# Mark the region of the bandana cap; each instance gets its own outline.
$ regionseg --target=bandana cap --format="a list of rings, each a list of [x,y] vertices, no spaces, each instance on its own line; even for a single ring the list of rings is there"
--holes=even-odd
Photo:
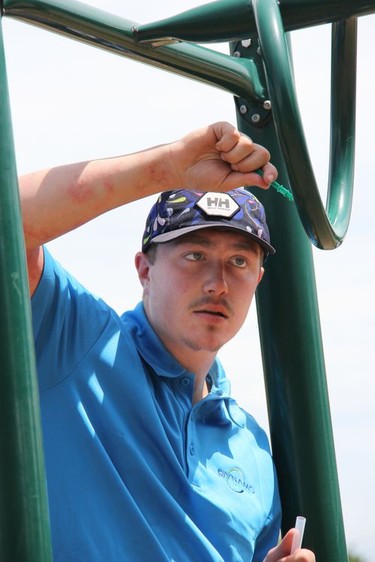
[[[270,238],[264,208],[257,198],[244,188],[238,188],[227,192],[208,192],[185,190],[166,191],[160,194],[155,204],[151,209],[146,221],[146,225],[142,241],[142,251],[146,252],[152,243],[165,243],[190,232],[205,228],[223,227],[242,232],[261,245],[266,254],[274,254],[275,250],[270,243]]]

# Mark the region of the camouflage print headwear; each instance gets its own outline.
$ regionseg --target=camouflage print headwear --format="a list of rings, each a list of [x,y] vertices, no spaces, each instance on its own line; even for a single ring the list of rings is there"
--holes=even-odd
[[[225,193],[194,191],[184,189],[164,192],[160,194],[155,205],[151,209],[147,219],[142,241],[142,251],[146,252],[150,244],[167,242],[190,232],[204,228],[223,227],[236,230],[244,233],[262,246],[266,254],[275,254],[275,249],[271,246],[264,208],[255,196],[244,188],[238,188]]]

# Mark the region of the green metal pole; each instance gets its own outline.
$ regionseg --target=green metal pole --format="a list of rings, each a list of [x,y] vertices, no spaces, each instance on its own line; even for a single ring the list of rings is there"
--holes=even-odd
[[[250,0],[219,0],[201,5],[165,19],[137,26],[134,32],[134,37],[139,41],[153,41],[157,38],[177,38],[181,40],[201,43],[230,41],[248,38],[250,34],[254,34],[257,30],[253,9],[254,2]],[[367,15],[373,13],[375,5],[374,0],[314,0],[282,0],[279,4],[285,30],[290,31],[330,23],[338,22],[345,19]],[[9,4],[12,12],[18,3],[28,7],[37,1],[5,0],[5,4]]]
[[[5,562],[48,562],[52,560],[42,446],[37,388],[34,363],[32,330],[30,320],[29,301],[16,172],[1,25],[0,27],[0,217],[0,307],[1,313],[0,336],[0,374],[1,382],[0,405],[0,561]]]
[[[347,555],[336,466],[322,343],[311,245],[303,229],[295,204],[271,189],[266,192],[256,189],[256,194],[265,204],[273,244],[278,252],[266,262],[266,273],[257,292],[257,305],[269,414],[272,445],[278,476],[283,508],[283,532],[293,527],[296,515],[304,515],[307,519],[304,545],[315,551],[318,562],[347,562]],[[236,101],[239,128],[256,142],[267,146],[279,171],[280,183],[290,186],[285,160],[279,145],[273,119],[269,110],[259,110],[257,123],[252,122],[256,110],[248,110],[244,100]],[[252,57],[262,63],[258,48],[258,38],[254,36],[249,48],[240,43],[233,46],[238,55]]]

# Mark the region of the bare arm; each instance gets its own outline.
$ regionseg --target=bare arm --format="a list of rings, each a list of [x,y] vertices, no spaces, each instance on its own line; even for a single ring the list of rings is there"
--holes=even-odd
[[[32,173],[20,178],[20,187],[31,294],[36,289],[43,267],[41,245],[81,225],[106,212],[127,203],[164,190],[182,187],[206,190],[225,191],[238,186],[250,184],[265,188],[276,178],[277,172],[269,162],[269,153],[226,123],[217,123],[188,134],[180,140],[129,155],[68,165]],[[264,172],[263,178],[251,172],[261,167]]]

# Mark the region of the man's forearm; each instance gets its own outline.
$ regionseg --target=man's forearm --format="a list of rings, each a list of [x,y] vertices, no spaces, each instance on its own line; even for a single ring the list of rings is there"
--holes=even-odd
[[[177,141],[125,156],[69,165],[34,173],[20,179],[20,183],[26,244],[27,248],[34,248],[69,231],[110,210],[127,203],[164,190],[179,188],[200,189],[204,191],[226,191],[242,185],[255,185],[266,189],[277,176],[277,171],[269,162],[268,150],[254,143],[230,124],[220,122],[192,132]],[[259,168],[263,168],[263,178],[253,172]]]
[[[170,169],[168,156],[168,144],[141,152],[119,157],[73,164],[49,169],[29,174],[20,178],[20,187],[26,246],[29,249],[39,246],[71,230],[114,208],[135,200],[169,188],[174,181]]]

